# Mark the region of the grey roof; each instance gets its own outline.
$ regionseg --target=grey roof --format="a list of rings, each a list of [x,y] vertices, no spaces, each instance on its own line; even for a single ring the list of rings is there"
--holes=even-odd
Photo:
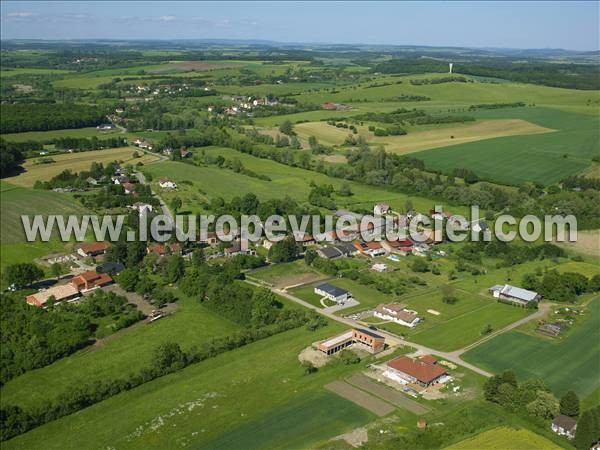
[[[563,429],[568,431],[572,430],[576,427],[577,423],[576,420],[568,416],[563,415],[559,415],[554,418],[553,423],[555,425]]]
[[[353,253],[357,251],[353,244],[349,243],[343,243],[336,245],[333,247],[342,253],[342,254],[347,255]]]
[[[515,298],[525,301],[533,301],[538,297],[538,293],[536,292],[512,286],[507,284],[505,285],[501,291],[501,294],[504,295]]]
[[[349,294],[347,293],[349,292],[343,289],[332,285],[328,283],[324,283],[324,284],[319,285],[315,288],[327,293],[327,294],[331,295],[335,297],[338,297]]]
[[[356,328],[356,330],[360,332],[370,336],[377,339],[383,339],[383,337],[369,330],[362,328]]]
[[[485,221],[481,221],[480,220],[479,225],[481,229],[481,230],[485,231],[489,229],[489,225]]]
[[[338,257],[343,255],[343,253],[335,247],[325,247],[318,250],[318,252],[322,254],[325,257],[330,259]]]

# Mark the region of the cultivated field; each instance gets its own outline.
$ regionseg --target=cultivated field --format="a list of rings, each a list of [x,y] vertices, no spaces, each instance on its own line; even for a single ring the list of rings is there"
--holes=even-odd
[[[504,450],[508,448],[512,450],[528,450],[532,449],[545,450],[557,450],[561,448],[549,440],[526,429],[517,429],[506,427],[498,427],[484,432],[472,438],[465,440],[446,448],[448,450],[472,450],[476,449],[483,450]]]
[[[326,278],[322,273],[310,267],[302,260],[292,262],[272,265],[252,271],[248,275],[254,278],[261,280],[278,288],[283,288],[300,284],[310,283],[314,281]]]
[[[515,331],[501,335],[467,352],[464,356],[465,360],[496,373],[509,369],[514,370],[520,380],[537,376],[543,378],[549,385],[555,394],[560,396],[569,390],[574,390],[582,397],[590,393],[600,385],[597,375],[600,371],[600,348],[597,344],[600,339],[600,298],[589,304],[589,317],[582,321],[562,341],[554,342]]]
[[[134,147],[124,147],[119,148],[49,156],[54,162],[41,164],[38,159],[29,159],[23,164],[24,172],[16,176],[6,178],[6,181],[18,186],[27,187],[32,187],[36,181],[47,181],[67,169],[73,172],[79,172],[85,170],[89,170],[92,162],[107,163],[115,160],[134,165],[139,162],[146,164],[158,160],[158,156],[151,155],[141,152]],[[136,151],[142,155],[138,158],[132,157]]]

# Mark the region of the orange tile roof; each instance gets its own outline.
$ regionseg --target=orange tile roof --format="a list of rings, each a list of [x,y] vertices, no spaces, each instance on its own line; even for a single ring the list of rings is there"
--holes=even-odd
[[[436,364],[430,364],[422,360],[417,360],[406,356],[402,356],[387,362],[387,366],[393,369],[397,370],[415,378],[419,381],[426,384],[430,383],[439,377],[447,373],[444,368]]]
[[[94,253],[106,251],[109,247],[110,249],[111,244],[106,242],[93,242],[95,243],[91,243],[87,244],[85,243],[80,246],[80,249],[85,253]]]

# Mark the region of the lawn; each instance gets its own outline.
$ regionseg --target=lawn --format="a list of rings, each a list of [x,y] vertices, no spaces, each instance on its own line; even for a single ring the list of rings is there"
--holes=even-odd
[[[290,448],[290,443],[305,447],[364,424],[373,418],[370,414],[351,403],[323,393],[322,386],[354,369],[340,364],[326,367],[309,376],[305,375],[297,359],[297,353],[312,342],[340,332],[343,327],[333,324],[312,334],[303,327],[274,336],[191,366],[177,373],[166,376],[92,406],[80,412],[45,425],[5,443],[3,448],[32,448],[43,442],[46,449],[85,448],[172,448],[174,444],[197,448]]]
[[[135,147],[124,147],[118,148],[57,155],[50,158],[55,162],[44,164],[36,164],[37,159],[29,159],[23,164],[24,172],[16,176],[11,177],[4,179],[12,184],[25,187],[32,187],[37,180],[47,181],[67,169],[76,172],[90,169],[92,162],[107,163],[115,160],[134,165],[141,161],[144,164],[158,160],[158,156],[142,153],[142,157],[136,158],[131,157],[136,152],[141,153]]]
[[[226,336],[241,327],[209,311],[195,300],[184,298],[180,302],[178,310],[171,316],[151,324],[141,323],[112,335],[101,344],[85,348],[70,356],[63,358],[48,366],[28,372],[12,380],[2,387],[1,404],[16,404],[32,407],[47,399],[51,400],[71,386],[114,378],[133,372],[146,365],[150,360],[153,349],[162,342],[178,342],[185,350],[194,345],[198,346],[214,337]]]
[[[597,344],[600,340],[600,298],[590,302],[589,311],[590,317],[580,322],[565,339],[555,342],[514,331],[496,337],[464,354],[464,359],[483,368],[498,373],[506,369],[513,369],[520,380],[538,376],[542,378],[549,384],[555,394],[560,396],[570,389],[575,390],[582,398],[591,393],[600,386],[598,375],[600,371],[600,348]]]
[[[504,426],[492,429],[448,447],[445,448],[448,450],[472,450],[476,449],[483,450],[504,450],[508,448],[511,450],[528,450],[532,449],[545,450],[551,450],[562,448],[549,440],[526,429],[517,429]]]

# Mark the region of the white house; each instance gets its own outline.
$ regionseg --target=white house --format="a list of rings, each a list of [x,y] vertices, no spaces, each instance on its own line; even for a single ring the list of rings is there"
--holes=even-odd
[[[416,327],[421,320],[416,311],[406,309],[405,304],[395,303],[391,303],[389,304],[382,304],[378,305],[374,312],[374,316],[381,319],[395,322],[396,323],[411,328]]]
[[[350,298],[351,294],[347,291],[341,288],[332,285],[328,283],[324,283],[315,287],[314,292],[319,295],[337,303],[338,304],[344,304],[346,300]]]
[[[174,182],[166,178],[161,178],[159,181],[159,186],[164,189],[177,189],[177,184]]]
[[[568,416],[562,415],[557,415],[554,419],[551,426],[552,431],[558,434],[558,435],[567,437],[569,439],[573,439],[577,428],[577,424],[576,420]]]
[[[380,203],[375,205],[373,211],[374,209],[374,215],[384,215],[391,211],[391,210],[390,206],[384,203]]]
[[[131,207],[132,209],[138,211],[140,215],[144,214],[144,212],[148,213],[153,212],[153,206],[149,204],[140,202],[136,202],[138,203],[134,203]]]

